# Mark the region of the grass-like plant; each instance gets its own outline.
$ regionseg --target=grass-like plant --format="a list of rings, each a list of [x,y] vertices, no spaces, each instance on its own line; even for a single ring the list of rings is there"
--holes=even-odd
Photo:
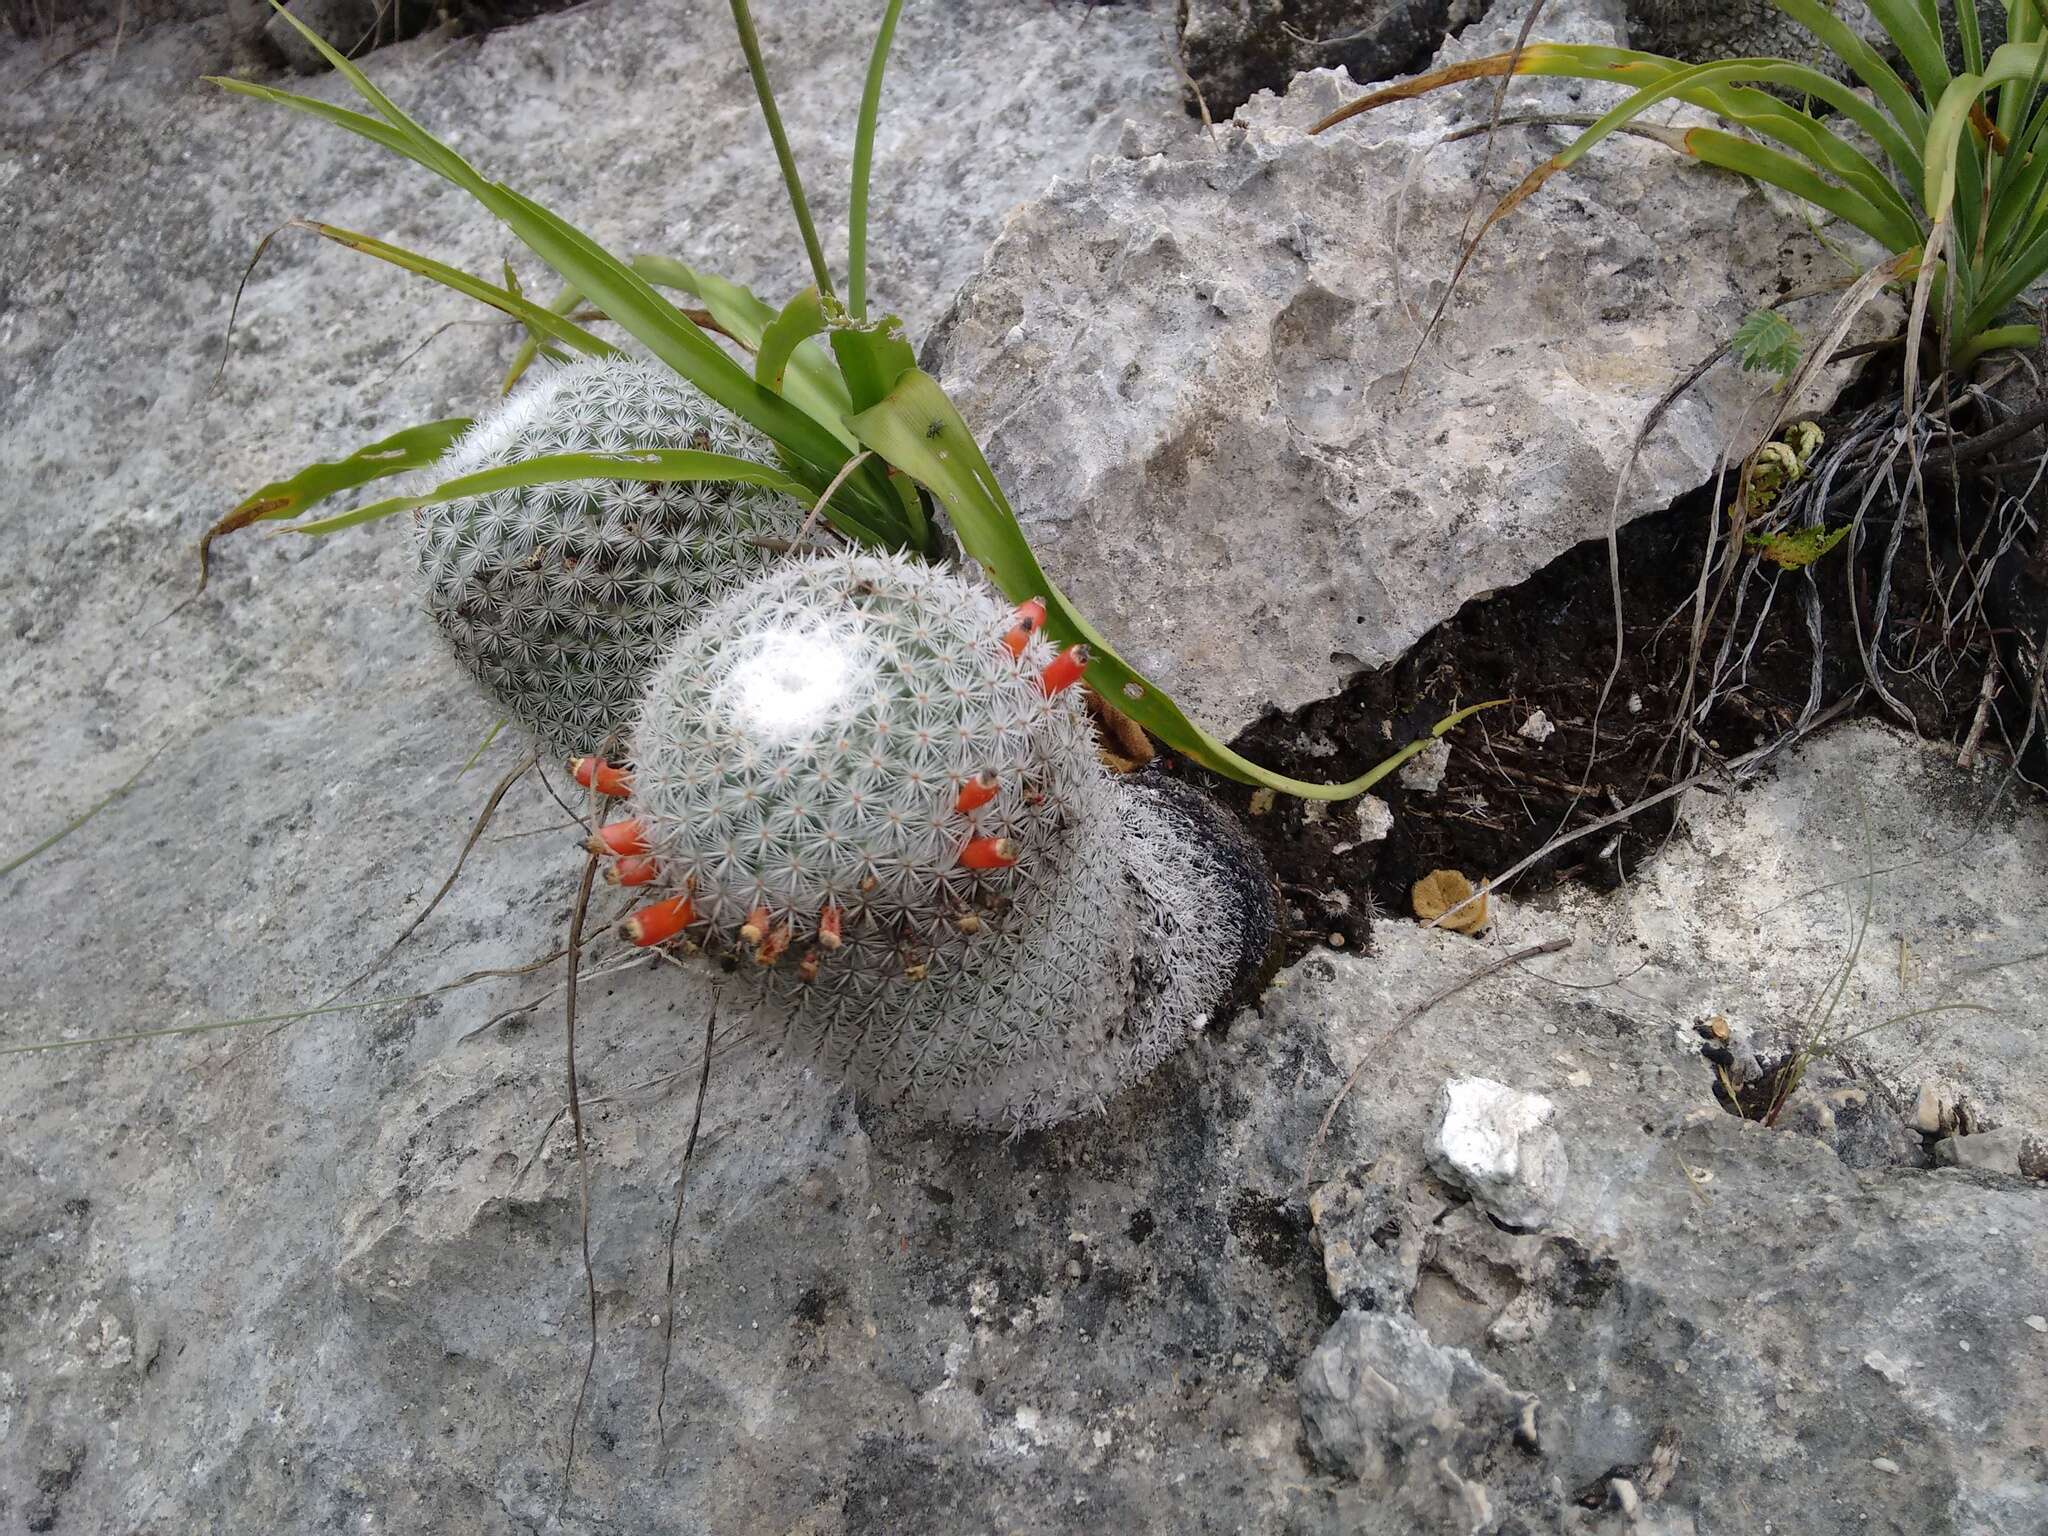
[[[508,390],[535,354],[603,356],[617,349],[573,319],[586,306],[616,324],[680,377],[774,443],[783,472],[723,454],[692,450],[547,454],[446,482],[426,491],[292,524],[289,531],[317,536],[439,502],[515,488],[597,478],[762,483],[813,505],[840,534],[861,545],[943,560],[948,548],[933,511],[942,505],[960,545],[1015,602],[1044,597],[1050,638],[1088,646],[1088,681],[1098,694],[1183,755],[1227,777],[1318,800],[1356,797],[1429,742],[1417,741],[1359,778],[1335,786],[1293,779],[1248,761],[1191,720],[1169,696],[1130,667],[1045,576],[972,433],[936,381],[919,369],[897,316],[870,317],[865,283],[870,170],[886,64],[903,0],[887,0],[862,94],[853,147],[845,297],[839,297],[782,126],[746,0],[731,0],[732,13],[815,282],[777,310],[743,287],[664,256],[617,256],[540,204],[485,176],[398,107],[359,68],[280,6],[279,10],[369,104],[368,114],[258,83],[216,78],[229,91],[312,115],[380,145],[467,192],[558,274],[565,285],[550,304],[527,298],[508,269],[502,286],[367,235],[307,221],[301,227],[481,301],[525,325],[531,338],[504,384]],[[431,465],[470,422],[460,418],[412,428],[257,490],[209,532],[207,540],[256,522],[298,517],[333,495]],[[708,333],[714,329],[753,358],[749,370]],[[703,307],[693,314],[665,298],[662,289],[689,294]],[[1480,705],[1438,721],[1430,737],[1441,736]]]
[[[1991,348],[2035,345],[2040,330],[2004,319],[2014,302],[2048,271],[2048,99],[2041,90],[2048,53],[2041,0],[2005,0],[2009,40],[1986,57],[1974,0],[1954,6],[1964,71],[1951,74],[1935,0],[1866,0],[1914,80],[1911,85],[1821,0],[1772,0],[1778,9],[1813,33],[1870,95],[1819,70],[1783,59],[1747,58],[1694,65],[1634,50],[1540,42],[1446,67],[1352,101],[1315,126],[1318,133],[1363,112],[1481,77],[1555,76],[1620,84],[1634,89],[1498,203],[1466,251],[1546,182],[1619,130],[1650,137],[1688,156],[1788,191],[1877,240],[1892,253],[1899,274],[1916,274],[1914,333],[1930,315],[1944,369],[1959,375]],[[1684,100],[1743,131],[1701,125],[1676,129],[1645,122],[1645,113],[1666,100]],[[1875,159],[1846,131],[1784,97],[1822,103],[1875,149]],[[1908,356],[1909,395],[1916,360]]]

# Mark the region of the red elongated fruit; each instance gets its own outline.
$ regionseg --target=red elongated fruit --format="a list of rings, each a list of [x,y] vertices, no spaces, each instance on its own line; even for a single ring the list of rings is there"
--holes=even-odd
[[[988,803],[997,795],[1000,785],[994,774],[984,771],[963,784],[956,797],[954,808],[958,813],[966,814]]]
[[[738,932],[741,942],[750,945],[761,945],[768,936],[771,922],[770,914],[766,906],[757,906],[750,911]]]
[[[644,855],[633,855],[619,859],[605,869],[605,877],[608,883],[629,887],[644,885],[653,882],[659,875],[659,866],[654,858]]]
[[[1010,838],[978,837],[968,841],[959,855],[959,865],[972,870],[985,871],[1009,868],[1016,864],[1019,854],[1017,846]]]
[[[1040,677],[1040,688],[1048,695],[1055,695],[1081,680],[1090,659],[1090,653],[1085,645],[1078,644],[1068,648],[1046,666]]]
[[[1003,637],[1003,643],[1013,656],[1021,656],[1033,635],[1043,628],[1047,617],[1047,608],[1043,598],[1033,598],[1015,608],[1015,622]]]
[[[661,944],[676,936],[695,919],[694,902],[687,896],[679,896],[643,908],[629,917],[623,926],[626,937],[633,943],[644,947]]]
[[[817,942],[820,947],[829,951],[837,951],[843,943],[843,911],[838,905],[827,905],[821,909],[818,922]]]
[[[576,783],[587,788],[593,788],[603,795],[615,798],[623,798],[631,793],[630,778],[621,770],[611,766],[600,757],[586,756],[569,760],[569,770]]]
[[[644,825],[636,819],[626,819],[605,825],[585,845],[592,851],[625,857],[650,852]]]

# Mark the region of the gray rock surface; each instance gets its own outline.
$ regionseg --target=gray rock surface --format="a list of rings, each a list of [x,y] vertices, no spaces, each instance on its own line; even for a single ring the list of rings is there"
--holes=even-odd
[[[1524,1092],[1482,1077],[1457,1077],[1440,1087],[1432,1110],[1428,1146],[1429,1165],[1436,1174],[1471,1194],[1495,1219],[1511,1227],[1535,1231],[1548,1223],[1564,1194],[1570,1168],[1563,1140],[1552,1127],[1557,1105],[1542,1094]]]
[[[1336,73],[1301,76],[1284,99],[1254,98],[1233,123],[1160,152],[1143,138],[1017,211],[925,354],[971,422],[1052,575],[1134,661],[1227,738],[1270,704],[1288,708],[1331,694],[1360,667],[1387,663],[1467,600],[1516,582],[1607,525],[1617,475],[1648,409],[1763,300],[1837,270],[1798,215],[1745,184],[1639,140],[1609,143],[1494,229],[1467,273],[1444,326],[1404,382],[1404,370],[1456,264],[1483,150],[1477,138],[1435,148],[1447,133],[1485,121],[1493,96],[1484,83],[1385,109],[1311,139],[1304,130],[1357,91]],[[1724,367],[1673,409],[1649,440],[1621,506],[1624,517],[1663,506],[1711,476],[1729,444],[1756,430],[1757,381]],[[1544,28],[1555,39],[1610,44],[1626,40],[1619,0],[1552,0]],[[1553,128],[1504,137],[1483,188],[1498,197],[1565,139]],[[1585,112],[1607,102],[1609,89],[1552,81],[1517,85],[1514,112]],[[1512,15],[1476,23],[1443,49],[1443,63],[1508,47],[1519,23]]]
[[[1418,69],[1440,45],[1447,33],[1476,19],[1484,8],[1477,0],[1184,0],[1179,9],[1178,33],[1181,59],[1200,101],[1190,100],[1191,109],[1205,108],[1215,120],[1227,119],[1256,91],[1284,92],[1295,73],[1318,68],[1343,68],[1356,80],[1383,80]]]
[[[1746,795],[1700,803],[1666,859],[1617,896],[1506,900],[1487,943],[1388,921],[1371,956],[1305,960],[1257,1012],[1198,1042],[1099,1120],[1012,1142],[906,1132],[749,1047],[746,1016],[697,972],[615,968],[602,906],[578,1026],[600,1344],[566,1499],[559,1478],[586,1348],[576,1143],[565,1114],[558,970],[513,975],[558,944],[580,864],[562,809],[529,778],[515,786],[449,900],[369,986],[388,1006],[3,1060],[0,1159],[0,1526],[53,1532],[524,1531],[1299,1533],[1368,1531],[1389,1490],[1310,1459],[1298,1379],[1344,1309],[1411,1316],[1432,1357],[1465,1351],[1485,1390],[1444,1397],[1462,1512],[1483,1495],[1497,1530],[2028,1534],[2044,1526],[2048,1241],[2036,1186],[1891,1158],[1860,1167],[1823,1141],[1722,1115],[1689,1027],[1707,1007],[1744,1017],[1766,1044],[1848,952],[1843,880],[1890,861],[1842,1009],[1858,1025],[1956,995],[1997,1013],[1924,1016],[1856,1039],[1815,1072],[1816,1092],[1864,1086],[1901,1127],[1916,1084],[1939,1073],[1996,1124],[2046,1125],[2038,903],[2048,832],[1932,752],[1866,726],[1811,744]],[[216,328],[252,237],[286,212],[330,213],[491,271],[501,244],[450,197],[370,155],[187,89],[216,36],[200,23],[152,30],[32,84],[19,57],[0,58],[0,226],[4,612],[0,858],[10,859],[154,760],[127,794],[0,886],[0,1043],[193,1026],[318,1006],[369,966],[434,894],[513,743],[458,772],[492,719],[407,601],[404,551],[382,532],[228,548],[208,599],[180,613],[196,530],[271,473],[481,399],[512,339],[458,329],[399,367],[430,327],[468,313],[320,247],[285,246],[251,282],[243,354],[210,396]],[[738,238],[775,213],[724,201],[765,163],[732,59],[675,42],[720,13],[612,3],[464,45],[380,53],[379,74],[501,173],[635,243],[661,244],[783,292],[802,264]],[[1112,139],[1137,99],[1158,104],[1145,132],[1181,131],[1157,13],[999,8],[905,18],[905,55],[959,135],[886,129],[885,188],[918,183],[883,250],[891,299],[972,267],[1001,201]],[[1429,1103],[1445,1078],[1480,1070],[1552,1097],[1575,1170],[1551,1229],[1509,1235],[1426,1170]],[[683,1203],[664,1453],[658,1428],[668,1234],[707,1024],[717,1030],[710,1090]],[[867,44],[853,23],[819,28],[800,140],[843,120]],[[1388,1044],[1391,1022],[1512,947],[1557,934],[1574,949],[1467,987]],[[1497,1393],[1537,1398],[1537,1451],[1498,1440]],[[1344,1075],[1364,1063],[1312,1171],[1305,1154]]]
[[[1495,1527],[1496,1516],[1485,1478],[1499,1479],[1502,1471],[1536,1473],[1541,1467],[1534,1396],[1516,1393],[1463,1349],[1438,1347],[1411,1317],[1352,1311],[1331,1328],[1309,1358],[1299,1379],[1302,1413],[1310,1454],[1325,1467],[1376,1488],[1369,1521],[1350,1528],[1360,1533],[1424,1530],[1484,1530]]]

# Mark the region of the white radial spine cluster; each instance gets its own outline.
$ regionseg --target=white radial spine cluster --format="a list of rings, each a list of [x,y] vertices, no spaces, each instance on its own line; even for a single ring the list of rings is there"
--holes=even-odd
[[[1078,691],[1047,684],[1055,652],[985,586],[903,558],[848,554],[786,562],[717,605],[681,634],[652,678],[634,737],[634,825],[693,924],[690,937],[761,985],[792,1049],[878,1099],[954,1123],[1015,1129],[1051,1123],[1099,1105],[1181,1043],[1234,979],[1237,951],[1207,931],[1202,907],[1224,893],[1198,852],[1179,847],[1189,829],[1101,768]],[[1137,994],[1138,975],[1172,977]]]
[[[593,480],[504,491],[437,504],[415,513],[412,548],[430,614],[470,673],[548,748],[563,753],[619,752],[651,669],[676,631],[728,591],[764,571],[775,557],[769,545],[794,535],[805,509],[777,493],[750,484]],[[614,356],[554,368],[533,379],[467,434],[432,472],[434,483],[545,455],[659,449],[704,449],[773,464],[773,446],[659,365]]]

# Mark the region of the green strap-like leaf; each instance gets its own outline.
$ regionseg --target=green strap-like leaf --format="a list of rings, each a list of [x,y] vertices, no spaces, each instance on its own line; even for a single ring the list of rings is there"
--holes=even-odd
[[[780,392],[785,386],[784,374],[801,343],[825,330],[828,321],[819,292],[814,285],[805,289],[789,302],[762,333],[755,362],[755,381]]]
[[[809,500],[808,488],[782,471],[744,458],[700,450],[648,450],[607,453],[575,453],[542,455],[445,481],[423,495],[392,498],[315,522],[295,525],[277,532],[319,536],[435,504],[499,491],[593,479],[609,479],[654,482],[736,482],[763,486],[799,500]]]
[[[885,70],[904,0],[888,0],[865,78],[854,141],[849,209],[849,235],[848,312],[857,323],[867,320],[866,283],[867,225],[873,151]]]
[[[294,223],[342,246],[424,277],[481,302],[521,322],[531,332],[591,357],[616,355],[619,349],[570,321],[550,307],[540,306],[508,288],[496,286],[431,258],[364,234],[315,221],[303,220]]]
[[[888,399],[848,422],[863,443],[926,486],[944,504],[967,552],[990,572],[997,585],[1015,601],[1043,596],[1048,606],[1048,633],[1058,642],[1085,641],[1092,651],[1087,678],[1102,696],[1185,756],[1239,782],[1263,785],[1304,798],[1334,800],[1359,796],[1430,742],[1417,741],[1359,778],[1337,785],[1316,784],[1277,774],[1241,756],[1193,723],[1170,698],[1123,661],[1108,642],[1075,610],[1043,572],[981,451],[947,396],[929,376],[913,367],[902,375]],[[1478,704],[1456,712],[1432,728],[1432,739],[1489,704]]]
[[[575,227],[505,185],[486,181],[467,161],[412,120],[371,83],[363,71],[273,0],[274,7],[406,141],[408,155],[471,195],[599,309],[710,398],[768,435],[794,456],[813,495],[851,455],[848,446],[823,424],[774,392],[763,388],[690,320],[658,294],[650,282]],[[898,515],[896,502],[857,481],[847,487],[847,498],[865,497],[874,516],[885,521]],[[328,112],[316,114],[359,132],[358,123]],[[306,111],[308,98],[280,97],[282,104]],[[373,133],[368,136],[390,146],[389,135]]]
[[[246,498],[202,536],[199,546],[200,590],[205,590],[210,547],[215,539],[258,522],[296,517],[335,495],[389,477],[425,468],[438,461],[472,424],[471,418],[457,417],[418,425],[371,443],[342,460],[314,463],[286,480],[268,483]]]

